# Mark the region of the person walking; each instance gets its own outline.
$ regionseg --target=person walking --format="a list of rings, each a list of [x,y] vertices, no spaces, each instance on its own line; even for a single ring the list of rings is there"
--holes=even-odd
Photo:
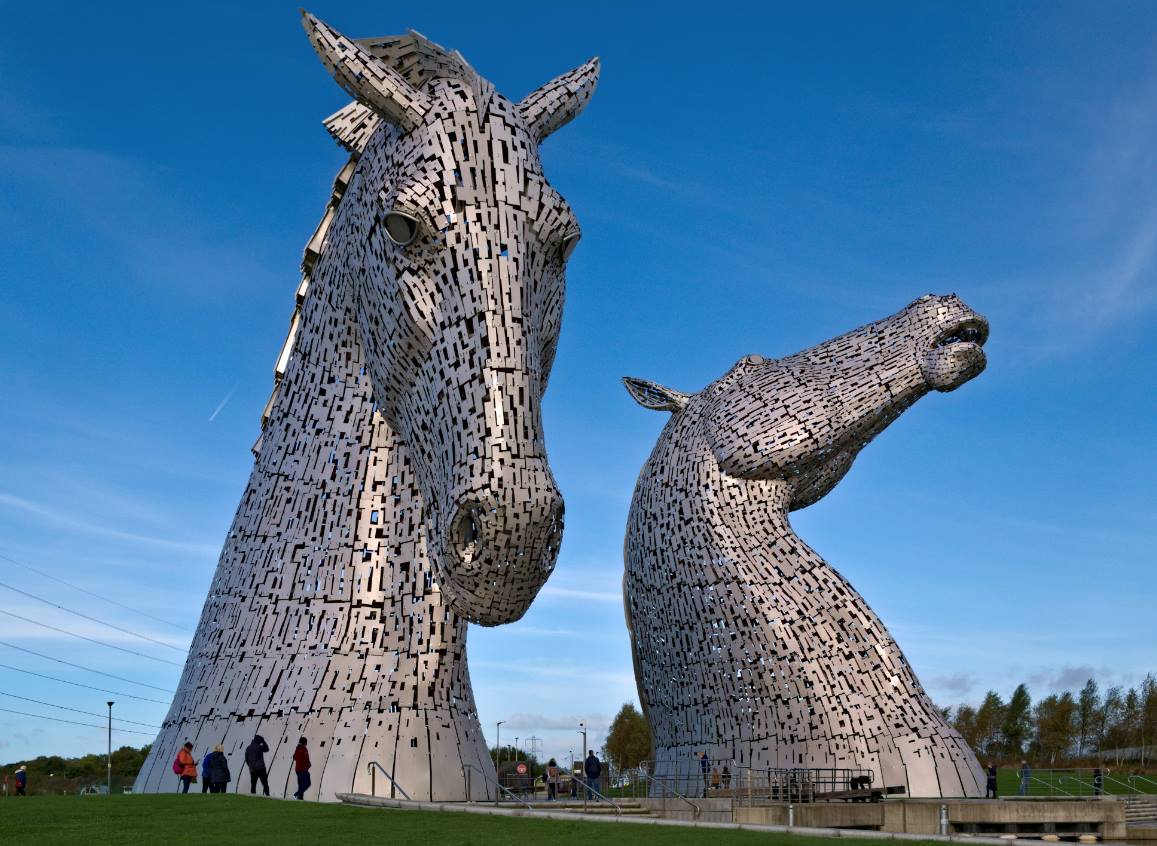
[[[209,769],[209,763],[212,752],[210,751],[203,756],[200,766],[201,788],[201,793],[205,794],[210,792],[211,784]]]
[[[15,781],[16,785],[15,796],[26,796],[27,780],[27,771],[25,765],[21,765],[17,770],[15,774]]]
[[[722,785],[725,790],[729,790],[731,785],[732,775],[727,765],[724,765],[722,772]]]
[[[703,797],[706,798],[707,793],[710,769],[710,760],[706,751],[700,753],[699,763],[703,785]]]
[[[600,787],[601,763],[593,750],[589,750],[584,765],[584,770],[586,777],[587,784],[586,797],[588,800],[593,798],[594,792],[598,792]]]
[[[245,761],[249,771],[251,782],[251,794],[255,794],[258,782],[262,785],[264,796],[270,796],[267,770],[264,758],[264,753],[270,751],[267,743],[261,735],[255,735],[254,740],[245,748]]]
[[[995,763],[990,763],[987,769],[986,792],[985,798],[997,799],[997,769]]]
[[[208,776],[211,793],[225,793],[231,778],[228,762],[221,744],[217,744],[207,759],[208,763]]]
[[[1092,781],[1094,790],[1094,795],[1099,796],[1104,795],[1104,776],[1102,768],[1098,766],[1098,767],[1094,769]]]
[[[298,790],[293,794],[296,799],[303,800],[305,793],[311,785],[310,769],[311,764],[307,746],[307,740],[304,736],[299,739],[298,744],[293,754],[294,768],[297,780]]]
[[[713,767],[711,773],[711,789],[715,791],[719,790],[722,782],[720,773],[719,773],[718,769]]]
[[[559,782],[559,768],[554,758],[550,758],[548,762],[545,773],[547,786],[547,801],[556,801]]]
[[[1018,795],[1025,797],[1028,793],[1031,776],[1031,769],[1026,760],[1022,760],[1019,773],[1020,781]]]
[[[179,768],[180,788],[181,793],[187,794],[191,783],[196,782],[198,769],[197,763],[192,754],[193,744],[187,741],[178,752],[175,764],[175,769]]]

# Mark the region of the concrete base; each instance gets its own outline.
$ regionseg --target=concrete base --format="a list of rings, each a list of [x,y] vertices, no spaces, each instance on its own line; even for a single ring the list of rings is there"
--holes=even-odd
[[[870,830],[927,835],[940,833],[940,806],[948,808],[948,833],[990,836],[1013,835],[1035,837],[1050,834],[1065,836],[1091,834],[1106,840],[1122,840],[1127,837],[1123,804],[1110,798],[1086,799],[1026,799],[1014,801],[996,800],[944,800],[892,799],[876,804],[820,803],[794,805],[794,822],[796,826]],[[765,825],[787,825],[787,803],[769,803],[752,807],[735,806],[732,813],[735,822]]]

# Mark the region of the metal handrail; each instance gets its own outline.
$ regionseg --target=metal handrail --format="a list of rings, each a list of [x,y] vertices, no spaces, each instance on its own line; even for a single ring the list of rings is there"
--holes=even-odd
[[[696,820],[700,816],[701,810],[700,806],[695,803],[685,796],[667,785],[662,781],[641,770],[639,774],[645,779],[649,781],[657,784],[664,789],[669,791],[674,796],[682,800],[691,806],[694,810],[694,817]]]
[[[585,781],[576,774],[572,773],[571,778],[584,786],[588,793],[592,794],[611,805],[615,810],[617,815],[621,816],[622,812],[621,807],[592,787]],[[584,807],[587,800],[584,794]]]
[[[520,799],[496,779],[491,777],[480,768],[472,764],[463,764],[464,772],[473,771],[477,772],[483,777],[484,781],[491,783],[500,791],[506,794],[513,801],[523,805],[533,811],[534,807],[524,800]],[[470,795],[469,784],[469,778],[468,777],[467,802],[474,802]],[[496,793],[494,801],[497,806],[498,802],[498,794]]]
[[[367,765],[371,780],[371,795],[376,796],[376,770],[380,770],[389,781],[394,789],[401,793],[406,800],[413,801],[408,794],[388,771],[379,763],[375,761],[371,761]]]

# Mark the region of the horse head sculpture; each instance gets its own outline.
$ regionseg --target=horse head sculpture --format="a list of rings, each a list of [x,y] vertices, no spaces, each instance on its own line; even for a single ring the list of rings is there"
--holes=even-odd
[[[563,527],[563,502],[548,463],[539,408],[554,358],[562,314],[567,260],[579,237],[579,225],[569,206],[544,177],[537,145],[584,109],[598,80],[597,58],[557,78],[515,103],[501,95],[454,51],[418,56],[398,53],[396,42],[352,41],[305,12],[304,26],[322,62],[356,101],[327,120],[329,130],[345,147],[360,153],[322,260],[347,279],[376,406],[411,451],[428,522],[427,540],[434,576],[451,606],[469,620],[490,626],[520,619],[555,565]],[[409,47],[420,53],[428,43],[418,38]]]
[[[936,709],[885,626],[849,583],[793,532],[788,512],[810,505],[832,490],[867,443],[929,391],[952,391],[984,370],[988,322],[954,296],[925,296],[894,315],[780,360],[749,354],[716,381],[693,396],[636,378],[623,380],[635,400],[647,408],[673,412],[639,478],[626,528],[624,592],[640,696],[652,726],[657,774],[679,777],[697,750],[708,750],[711,762],[727,761],[773,779],[801,768],[847,769],[846,774],[883,788],[901,787],[912,796],[983,796],[984,774],[972,752]]]

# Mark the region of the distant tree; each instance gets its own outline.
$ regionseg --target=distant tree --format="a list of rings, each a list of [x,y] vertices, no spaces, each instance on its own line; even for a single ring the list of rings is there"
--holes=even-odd
[[[945,722],[951,724],[952,720],[952,706],[946,706],[934,705],[936,710]]]
[[[1121,686],[1114,686],[1107,689],[1100,709],[1096,740],[1098,745],[1098,749],[1110,749],[1119,748],[1129,745],[1122,729],[1122,723],[1124,708],[1124,703]]]
[[[976,751],[978,750],[977,715],[976,709],[969,705],[961,704],[956,709],[952,722],[952,726],[962,737],[969,747]]]
[[[1077,756],[1086,755],[1091,749],[1096,726],[1098,722],[1098,715],[1101,706],[1097,683],[1094,679],[1090,678],[1080,692],[1077,702]]]
[[[1152,749],[1157,742],[1157,679],[1151,673],[1146,676],[1141,685],[1141,719],[1139,743],[1141,747],[1141,762],[1143,766],[1152,758],[1147,757],[1147,751]]]
[[[630,703],[626,703],[622,707],[611,724],[605,744],[605,754],[614,765],[621,769],[637,767],[641,762],[650,758],[652,750],[652,739],[647,719]]]
[[[1055,765],[1057,758],[1067,755],[1073,746],[1076,732],[1076,716],[1077,706],[1071,693],[1067,691],[1060,695],[1052,694],[1039,702],[1034,712],[1035,722],[1035,735],[1034,750],[1037,757],[1048,759],[1050,766]]]
[[[980,707],[977,712],[976,723],[977,742],[973,749],[980,755],[987,757],[1000,753],[1000,731],[1004,720],[1005,706],[999,694],[990,690],[986,695]]]
[[[1018,759],[1024,754],[1025,745],[1031,734],[1032,726],[1031,700],[1026,686],[1022,683],[1016,688],[1004,710],[1004,717],[1001,728],[1002,742],[1005,754]]]

